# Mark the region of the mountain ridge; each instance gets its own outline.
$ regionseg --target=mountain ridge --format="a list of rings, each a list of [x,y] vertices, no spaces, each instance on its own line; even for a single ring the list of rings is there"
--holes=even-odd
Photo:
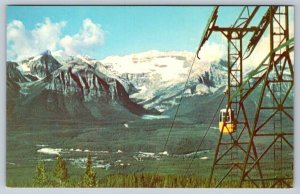
[[[7,65],[12,67],[8,74],[8,79],[18,76],[17,80],[14,80],[20,88],[16,93],[11,93],[19,104],[18,106],[26,106],[26,103],[37,109],[32,101],[36,100],[41,101],[39,105],[48,107],[50,112],[55,110],[64,112],[72,116],[79,110],[83,109],[94,118],[99,119],[105,116],[105,111],[104,104],[108,110],[107,104],[112,107],[111,111],[119,112],[126,109],[130,114],[139,116],[151,114],[155,115],[160,114],[178,104],[178,98],[182,95],[185,97],[196,95],[212,94],[219,88],[223,86],[223,80],[226,76],[225,69],[222,65],[212,64],[206,64],[198,70],[192,74],[191,78],[188,82],[184,91],[184,85],[192,55],[187,52],[164,52],[154,51],[143,53],[136,55],[124,56],[125,59],[112,57],[102,60],[93,59],[86,56],[69,56],[64,53],[58,52],[45,51],[39,55],[15,63],[7,62]],[[8,86],[8,90],[15,90],[16,87],[12,87]],[[73,105],[66,101],[73,98]],[[132,69],[133,64],[139,69]],[[99,103],[100,106],[91,106]],[[123,72],[127,67],[127,71]]]

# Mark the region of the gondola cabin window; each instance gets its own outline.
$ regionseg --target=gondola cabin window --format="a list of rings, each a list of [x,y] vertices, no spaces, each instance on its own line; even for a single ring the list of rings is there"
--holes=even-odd
[[[219,129],[221,133],[223,131],[224,134],[233,133],[236,131],[236,126],[234,122],[234,110],[232,109],[222,109],[220,110],[219,119]]]

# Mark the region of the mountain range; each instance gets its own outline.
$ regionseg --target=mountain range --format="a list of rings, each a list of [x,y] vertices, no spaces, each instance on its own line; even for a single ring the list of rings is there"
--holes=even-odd
[[[35,116],[33,115],[48,114],[58,116],[77,118],[90,117],[100,120],[122,116],[127,117],[149,115],[159,115],[167,113],[177,104],[182,94],[184,98],[195,96],[200,96],[214,93],[225,85],[227,75],[226,62],[222,60],[212,64],[204,64],[197,60],[194,63],[188,80],[188,77],[193,59],[193,54],[189,52],[161,52],[156,50],[123,56],[110,56],[102,60],[97,60],[83,55],[70,56],[61,51],[52,52],[46,51],[37,56],[35,56],[16,62],[7,62],[8,114],[12,114],[21,116],[28,115]]]

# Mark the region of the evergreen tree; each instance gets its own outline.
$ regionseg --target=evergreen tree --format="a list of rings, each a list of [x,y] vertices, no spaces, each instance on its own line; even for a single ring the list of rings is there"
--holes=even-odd
[[[68,180],[68,175],[67,164],[65,160],[63,160],[63,159],[59,154],[56,158],[56,162],[55,164],[53,173],[54,177],[55,180],[54,180],[57,185],[58,183],[60,187],[61,186]]]
[[[82,178],[82,186],[85,187],[96,187],[97,185],[96,176],[96,172],[93,170],[92,165],[92,161],[90,153],[87,158],[85,174],[84,175]]]
[[[49,182],[48,175],[47,177],[45,163],[43,162],[39,162],[36,168],[36,175],[34,177],[34,183],[33,183],[35,187],[45,187]]]

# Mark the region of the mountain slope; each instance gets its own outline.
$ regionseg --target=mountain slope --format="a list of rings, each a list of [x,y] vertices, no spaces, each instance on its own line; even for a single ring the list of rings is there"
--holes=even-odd
[[[127,107],[135,107],[134,110],[129,109],[137,114],[143,114],[141,109],[150,110],[146,113],[156,113],[165,111],[177,104],[177,100],[182,94],[186,97],[196,95],[211,94],[224,85],[226,78],[226,66],[222,60],[214,64],[208,64],[196,60],[187,83],[186,88],[185,86],[193,59],[193,54],[189,52],[181,52],[173,51],[169,52],[151,51],[123,56],[111,56],[99,61],[86,56],[70,56],[60,51],[52,53],[48,51],[39,56],[34,57],[21,61],[22,72],[28,77],[36,77],[36,79],[42,79],[47,77],[50,73],[53,78],[47,78],[50,83],[47,87],[48,89],[61,92],[65,95],[70,94],[79,93],[85,102],[109,93],[108,98],[114,99],[118,93],[116,89],[118,82],[123,88],[128,95],[127,99],[120,102]],[[48,67],[52,67],[50,72]]]
[[[227,74],[226,66],[224,66],[225,61],[221,61],[214,64],[208,64],[196,60],[191,73],[190,78],[184,91],[183,91],[193,59],[193,54],[189,52],[179,52],[173,51],[169,52],[152,51],[124,56],[113,56],[105,58],[101,62],[107,71],[123,79],[125,83],[131,83],[138,91],[131,93],[130,98],[147,108],[155,108],[163,112],[176,104],[176,98],[180,97],[183,92],[185,97],[189,96],[208,94],[212,93],[224,85]]]
[[[40,56],[31,58],[27,60],[22,61],[20,66],[16,63],[8,63],[8,78],[7,87],[9,99],[16,99],[13,101],[9,101],[8,105],[10,112],[15,113],[14,116],[20,119],[25,118],[29,119],[40,118],[44,116],[56,118],[89,118],[99,120],[107,120],[116,117],[123,117],[127,119],[136,115],[153,114],[160,114],[154,109],[146,109],[141,105],[137,104],[130,99],[128,94],[122,83],[118,79],[110,77],[102,73],[88,63],[81,59],[77,58],[65,64],[61,64],[48,52]]]

